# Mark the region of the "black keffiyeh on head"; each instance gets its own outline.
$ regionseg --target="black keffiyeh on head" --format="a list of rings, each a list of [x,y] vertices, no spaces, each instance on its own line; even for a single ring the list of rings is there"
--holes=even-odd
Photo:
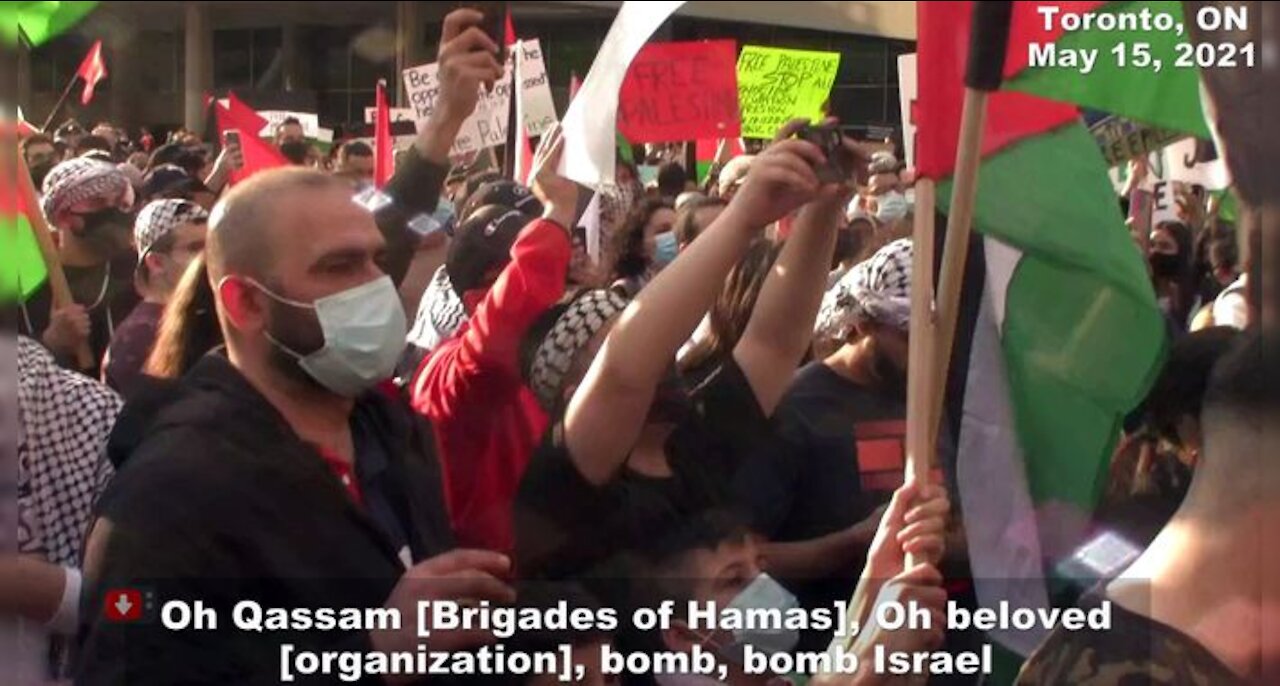
[[[527,384],[544,408],[549,409],[555,406],[570,367],[575,359],[597,333],[626,307],[628,301],[614,291],[605,289],[594,289],[580,292],[544,313],[530,329],[521,351],[521,369]]]
[[[911,239],[903,238],[888,244],[867,260],[855,266],[836,283],[824,296],[817,318],[814,332],[817,337],[844,340],[859,319],[873,321],[905,331],[909,329],[912,256]]]
[[[115,198],[127,194],[132,195],[132,188],[128,178],[113,165],[105,162],[82,157],[65,161],[54,167],[44,179],[42,205],[45,215],[51,220],[58,214],[85,200],[98,197]]]

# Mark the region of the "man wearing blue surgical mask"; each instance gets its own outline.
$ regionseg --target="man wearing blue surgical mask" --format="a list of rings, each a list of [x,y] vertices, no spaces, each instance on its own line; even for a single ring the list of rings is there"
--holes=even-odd
[[[515,593],[502,581],[512,570],[506,555],[481,550],[455,550],[430,429],[385,384],[405,343],[405,316],[394,286],[382,266],[389,238],[379,227],[379,218],[353,200],[346,182],[314,170],[292,168],[261,172],[237,185],[210,213],[206,263],[226,350],[207,354],[183,378],[151,387],[118,422],[107,452],[120,468],[98,503],[85,548],[85,607],[112,607],[125,614],[133,602],[118,590],[144,587],[150,595],[146,626],[121,627],[95,611],[79,633],[77,683],[254,683],[278,680],[283,642],[300,650],[410,651],[420,642],[413,621],[389,631],[363,625],[345,630],[262,634],[247,642],[228,619],[235,604],[248,599],[270,608],[391,608],[405,617],[416,616],[417,602],[433,598],[467,605],[513,602]],[[496,48],[479,27],[483,14],[458,9],[445,17],[441,78],[460,101],[449,104],[449,117],[468,117],[481,82],[501,77]],[[216,630],[202,631],[199,642],[164,628],[157,613],[165,599],[196,597],[222,617]],[[433,650],[453,651],[473,647],[493,638],[432,628]],[[450,146],[452,137],[422,137],[412,153],[430,162],[433,149]]]

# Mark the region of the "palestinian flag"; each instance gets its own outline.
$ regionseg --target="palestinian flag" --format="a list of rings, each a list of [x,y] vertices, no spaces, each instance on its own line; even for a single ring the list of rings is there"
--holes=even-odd
[[[1006,89],[989,95],[973,224],[983,238],[971,249],[948,383],[948,420],[955,451],[943,461],[959,495],[978,601],[981,606],[1048,607],[1045,570],[1077,547],[1103,487],[1123,416],[1142,400],[1164,357],[1165,329],[1142,258],[1128,235],[1100,152],[1074,106]],[[938,2],[918,4],[919,68],[917,155],[920,175],[937,180],[939,209],[946,212],[959,133],[973,2]],[[1015,3],[1004,76],[1016,84],[1018,56],[1028,54],[1029,21],[1039,19],[1033,3]],[[1000,643],[1024,655],[1043,638],[1033,632],[992,633]]]
[[[215,104],[215,117],[221,138],[229,131],[238,130],[244,165],[231,173],[231,183],[235,184],[262,170],[285,166],[289,164],[277,148],[256,134],[267,126],[267,121],[254,110],[231,93],[228,98],[228,105]]]
[[[25,301],[48,279],[46,266],[29,219],[29,212],[40,211],[38,207],[31,207],[20,190],[20,184],[5,184],[0,191],[0,302]],[[15,173],[27,173],[23,165]]]
[[[98,5],[98,1],[21,1],[0,3],[0,25],[3,39],[7,41],[15,41],[17,36],[13,32],[19,32],[24,36],[31,47],[38,47],[67,30],[78,22]]]
[[[1208,139],[1211,135],[1201,108],[1198,69],[1178,65],[1180,43],[1191,43],[1191,24],[1184,19],[1183,3],[1152,0],[1135,0],[1120,2],[1016,2],[1003,88],[1114,114],[1155,127]],[[1147,31],[1132,19],[1146,15],[1159,18],[1183,30]],[[1088,28],[1067,32],[1062,30],[1065,15],[1088,17]],[[1096,56],[1091,69],[1085,74],[1082,69],[1062,66],[1068,60],[1081,60],[1086,55]],[[1059,9],[1050,19],[1048,31],[1039,7]],[[1096,27],[1114,26],[1121,28],[1104,31]],[[1083,20],[1068,25],[1086,24]]]

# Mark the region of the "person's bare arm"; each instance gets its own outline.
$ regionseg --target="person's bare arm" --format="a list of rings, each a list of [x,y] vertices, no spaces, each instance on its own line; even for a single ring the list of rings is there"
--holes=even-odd
[[[812,329],[822,298],[834,249],[839,219],[853,193],[853,184],[824,185],[817,199],[800,210],[792,233],[764,283],[746,329],[734,350],[735,359],[753,388],[757,400],[766,416],[771,416],[790,383],[795,370],[812,341]],[[865,166],[864,155],[852,140],[844,142],[855,160],[855,166]]]
[[[801,140],[784,140],[771,146],[756,162],[742,190],[705,233],[650,283],[622,314],[570,402],[565,421],[565,441],[580,474],[594,483],[605,483],[624,462],[643,425],[656,386],[674,360],[676,352],[710,308],[729,273],[764,227],[812,199],[820,189],[812,166],[824,160],[817,146]]]
[[[0,615],[14,615],[36,622],[45,623],[55,616],[60,606],[67,575],[61,566],[25,555],[10,555],[0,559]]]

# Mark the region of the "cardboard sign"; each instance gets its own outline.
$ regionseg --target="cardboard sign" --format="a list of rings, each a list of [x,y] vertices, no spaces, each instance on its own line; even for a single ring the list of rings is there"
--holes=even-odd
[[[291,117],[297,119],[302,126],[306,138],[315,140],[321,137],[318,115],[314,113],[298,112],[275,110],[262,110],[257,113],[267,121],[267,125],[258,133],[263,137],[274,138],[277,126],[285,120]]]
[[[503,79],[494,85],[492,92],[486,92],[481,86],[479,99],[473,113],[463,124],[451,150],[452,157],[503,144],[506,138],[512,68],[512,62],[518,51],[522,62],[521,69],[524,76],[521,90],[525,98],[524,119],[529,136],[539,136],[556,122],[555,112],[539,40],[521,41],[518,48],[510,49]],[[433,112],[439,95],[438,63],[432,63],[404,70],[403,75],[414,119],[420,131]]]
[[[1113,115],[1100,120],[1091,126],[1090,130],[1099,146],[1108,165],[1113,166],[1125,163],[1129,160],[1160,149],[1186,135],[1185,134],[1151,127]]]
[[[646,44],[633,61],[619,91],[618,128],[631,143],[668,142],[738,136],[741,128],[736,73],[736,43],[731,40],[704,41]]]
[[[737,62],[737,71],[742,121],[742,137],[771,139],[782,125],[792,118],[803,117],[816,122],[823,117],[822,106],[827,100],[835,78],[840,58],[840,53],[771,48],[759,46],[745,46]]]
[[[905,163],[908,168],[915,168],[915,153],[916,126],[914,122],[913,108],[918,92],[917,69],[917,56],[914,52],[898,56],[899,92],[905,158]]]

